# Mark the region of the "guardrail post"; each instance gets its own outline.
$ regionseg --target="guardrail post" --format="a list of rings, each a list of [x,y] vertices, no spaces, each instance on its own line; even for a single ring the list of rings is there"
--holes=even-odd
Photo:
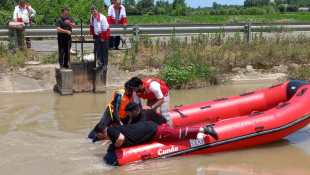
[[[133,37],[135,41],[139,41],[140,36],[138,35],[140,35],[139,32],[140,34],[139,26],[134,26],[133,29]]]
[[[245,25],[244,28],[244,36],[247,42],[249,43],[251,40],[251,24],[249,23]]]

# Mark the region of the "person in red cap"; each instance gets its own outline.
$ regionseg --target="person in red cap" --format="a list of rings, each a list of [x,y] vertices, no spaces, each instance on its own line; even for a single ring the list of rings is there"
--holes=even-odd
[[[162,80],[157,78],[145,78],[141,80],[141,79],[137,77],[134,77],[129,80],[130,87],[131,86],[140,98],[145,99],[147,100],[147,104],[151,109],[155,110],[160,109],[160,113],[165,117],[167,121],[171,121],[169,119],[169,88],[167,84]]]

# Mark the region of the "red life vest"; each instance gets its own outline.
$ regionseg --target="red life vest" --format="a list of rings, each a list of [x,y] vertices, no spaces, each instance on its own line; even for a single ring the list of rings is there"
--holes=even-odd
[[[97,19],[95,20],[99,21],[101,20],[100,15],[100,13],[99,13],[94,17],[93,15],[91,18],[91,23],[89,27],[90,27],[90,33],[91,35],[95,35],[94,26],[93,27],[94,23],[94,19]],[[109,40],[111,32],[110,33],[110,28],[108,28],[107,31],[104,31],[99,34],[99,37],[104,40]]]
[[[167,84],[162,80],[157,78],[148,78],[141,80],[143,81],[143,85],[145,89],[144,93],[143,94],[139,94],[139,97],[145,99],[149,100],[153,100],[157,98],[156,97],[154,93],[150,90],[150,84],[155,81],[159,83],[160,85],[161,90],[164,96],[164,97],[168,96],[169,92],[169,88]]]
[[[29,24],[32,24],[31,12],[30,8],[32,7],[29,5],[25,5],[25,7],[23,7],[19,5],[19,8],[24,9],[22,8],[26,8],[27,12],[28,12],[29,20]],[[17,16],[16,22],[24,22],[22,18],[22,17]]]
[[[122,15],[122,10],[126,11],[125,10],[125,8],[121,5],[119,9],[119,14],[120,18],[119,21],[118,21],[115,19],[116,13],[115,15],[116,11],[116,8],[113,4],[113,8],[112,6],[113,10],[111,14],[110,11],[108,12],[108,16],[107,19],[109,24],[117,24],[117,21],[118,23],[119,24],[126,25],[128,24],[128,20],[126,16],[126,12],[125,11],[125,16]],[[110,9],[112,7],[108,8]]]

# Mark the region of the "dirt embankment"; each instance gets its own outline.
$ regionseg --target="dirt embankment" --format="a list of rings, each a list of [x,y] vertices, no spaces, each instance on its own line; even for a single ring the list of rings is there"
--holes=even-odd
[[[48,64],[44,65],[27,65],[23,68],[7,69],[3,69],[0,72],[0,93],[19,93],[34,92],[47,91],[51,91],[56,83],[55,76],[55,68],[58,66],[54,64]],[[112,65],[108,69],[108,88],[113,88],[118,87],[123,85],[125,81],[127,81],[130,77],[140,75],[149,76],[153,76],[158,74],[159,70],[139,70],[132,72],[120,70],[118,66]]]
[[[17,93],[32,92],[47,91],[51,91],[56,82],[55,79],[55,69],[57,65],[53,64],[39,65],[27,65],[23,68],[9,69],[0,68],[0,93]],[[287,79],[287,66],[277,66],[272,69],[268,71],[255,69],[250,65],[245,68],[234,68],[232,74],[226,74],[219,76],[217,81],[222,84],[223,83],[229,83],[240,84],[253,83],[271,81],[273,82],[278,81],[283,81]],[[110,65],[108,69],[108,87],[113,88],[121,86],[131,77],[139,75],[148,76],[153,76],[159,73],[158,69],[147,70],[147,69],[142,70],[138,70],[131,72],[122,70],[116,65]]]

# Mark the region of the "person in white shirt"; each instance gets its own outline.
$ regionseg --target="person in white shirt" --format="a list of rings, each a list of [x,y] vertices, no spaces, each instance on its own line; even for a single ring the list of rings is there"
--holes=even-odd
[[[36,15],[36,11],[24,0],[20,0],[19,3],[20,4],[16,6],[13,15],[13,20],[16,22],[23,22],[26,27],[30,26],[32,24],[32,20],[35,15]],[[30,38],[27,38],[26,36],[26,42],[27,48],[31,48],[31,43]]]
[[[115,1],[111,1],[111,5],[108,10],[108,17],[107,17],[109,25],[118,25],[127,26],[128,24],[127,16],[126,15],[126,11],[125,7],[121,4],[121,0],[113,0]],[[110,39],[110,45],[109,43],[110,48],[114,48],[113,47],[118,51],[121,39],[121,37],[119,36],[111,36]]]
[[[93,36],[95,40],[95,46],[96,56],[99,60],[99,68],[102,68],[107,69],[108,61],[108,41],[110,37],[110,27],[108,23],[107,19],[103,14],[99,13],[96,7],[94,6],[92,7],[91,8],[91,15],[90,28],[90,32]]]

